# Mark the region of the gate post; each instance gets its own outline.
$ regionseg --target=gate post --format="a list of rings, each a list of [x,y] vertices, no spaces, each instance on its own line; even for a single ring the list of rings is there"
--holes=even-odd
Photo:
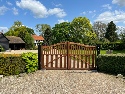
[[[38,70],[41,70],[41,62],[42,64],[41,59],[41,45],[38,45]]]
[[[70,43],[71,42],[67,42],[67,69],[70,69],[70,65],[69,62],[70,64],[69,58],[70,56],[69,55]]]
[[[100,44],[97,44],[96,48],[97,50],[97,57],[100,53]]]

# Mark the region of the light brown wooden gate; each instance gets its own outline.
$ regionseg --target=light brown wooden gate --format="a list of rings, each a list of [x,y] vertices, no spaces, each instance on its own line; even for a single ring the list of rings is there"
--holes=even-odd
[[[78,43],[69,42],[66,42],[62,43],[58,43],[54,45],[48,46],[40,46],[38,52],[39,52],[38,56],[39,60],[39,66],[43,69],[52,69],[50,70],[55,69],[55,70],[59,69],[69,69],[69,70],[71,69],[76,70],[74,69],[81,70],[85,70],[96,69],[96,61],[95,63],[96,57],[96,47],[94,46],[90,46]]]

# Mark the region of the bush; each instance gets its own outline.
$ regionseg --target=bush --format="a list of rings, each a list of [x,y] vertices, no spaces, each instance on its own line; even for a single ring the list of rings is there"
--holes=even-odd
[[[25,72],[25,63],[22,59],[20,55],[12,54],[14,55],[0,54],[0,75],[8,76],[9,75],[17,75],[17,74]]]
[[[104,50],[109,50],[107,49],[116,50],[123,50],[125,48],[125,44],[123,43],[101,43],[98,45],[101,45],[101,49]]]
[[[4,49],[0,44],[0,52],[3,51],[4,51]]]
[[[38,70],[38,57],[36,53],[28,52],[29,53],[24,53],[21,55],[23,60],[25,61],[26,65],[26,72],[28,73],[33,72],[37,70]]]
[[[97,64],[97,70],[101,72],[112,74],[117,75],[117,74],[121,74],[125,75],[125,54],[102,54],[104,55],[99,55],[97,58],[97,62],[96,60]]]

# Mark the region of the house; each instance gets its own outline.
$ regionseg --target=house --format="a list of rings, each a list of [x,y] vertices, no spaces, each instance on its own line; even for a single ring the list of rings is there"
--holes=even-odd
[[[4,49],[5,50],[9,50],[9,40],[8,37],[7,39],[5,35],[4,37],[4,35],[1,31],[0,33],[0,44]]]
[[[35,47],[36,46],[38,46],[38,44],[43,42],[44,38],[42,36],[32,35],[32,37],[34,40]]]
[[[16,50],[25,49],[25,43],[20,37],[12,36],[6,36],[6,37],[9,41],[9,48],[11,48],[11,50]]]

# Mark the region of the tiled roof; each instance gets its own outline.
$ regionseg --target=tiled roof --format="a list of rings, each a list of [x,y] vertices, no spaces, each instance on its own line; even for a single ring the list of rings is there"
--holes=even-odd
[[[12,36],[6,36],[7,39],[10,40],[9,43],[25,43],[20,37]]]
[[[33,39],[36,40],[44,40],[44,38],[42,36],[32,35]]]

